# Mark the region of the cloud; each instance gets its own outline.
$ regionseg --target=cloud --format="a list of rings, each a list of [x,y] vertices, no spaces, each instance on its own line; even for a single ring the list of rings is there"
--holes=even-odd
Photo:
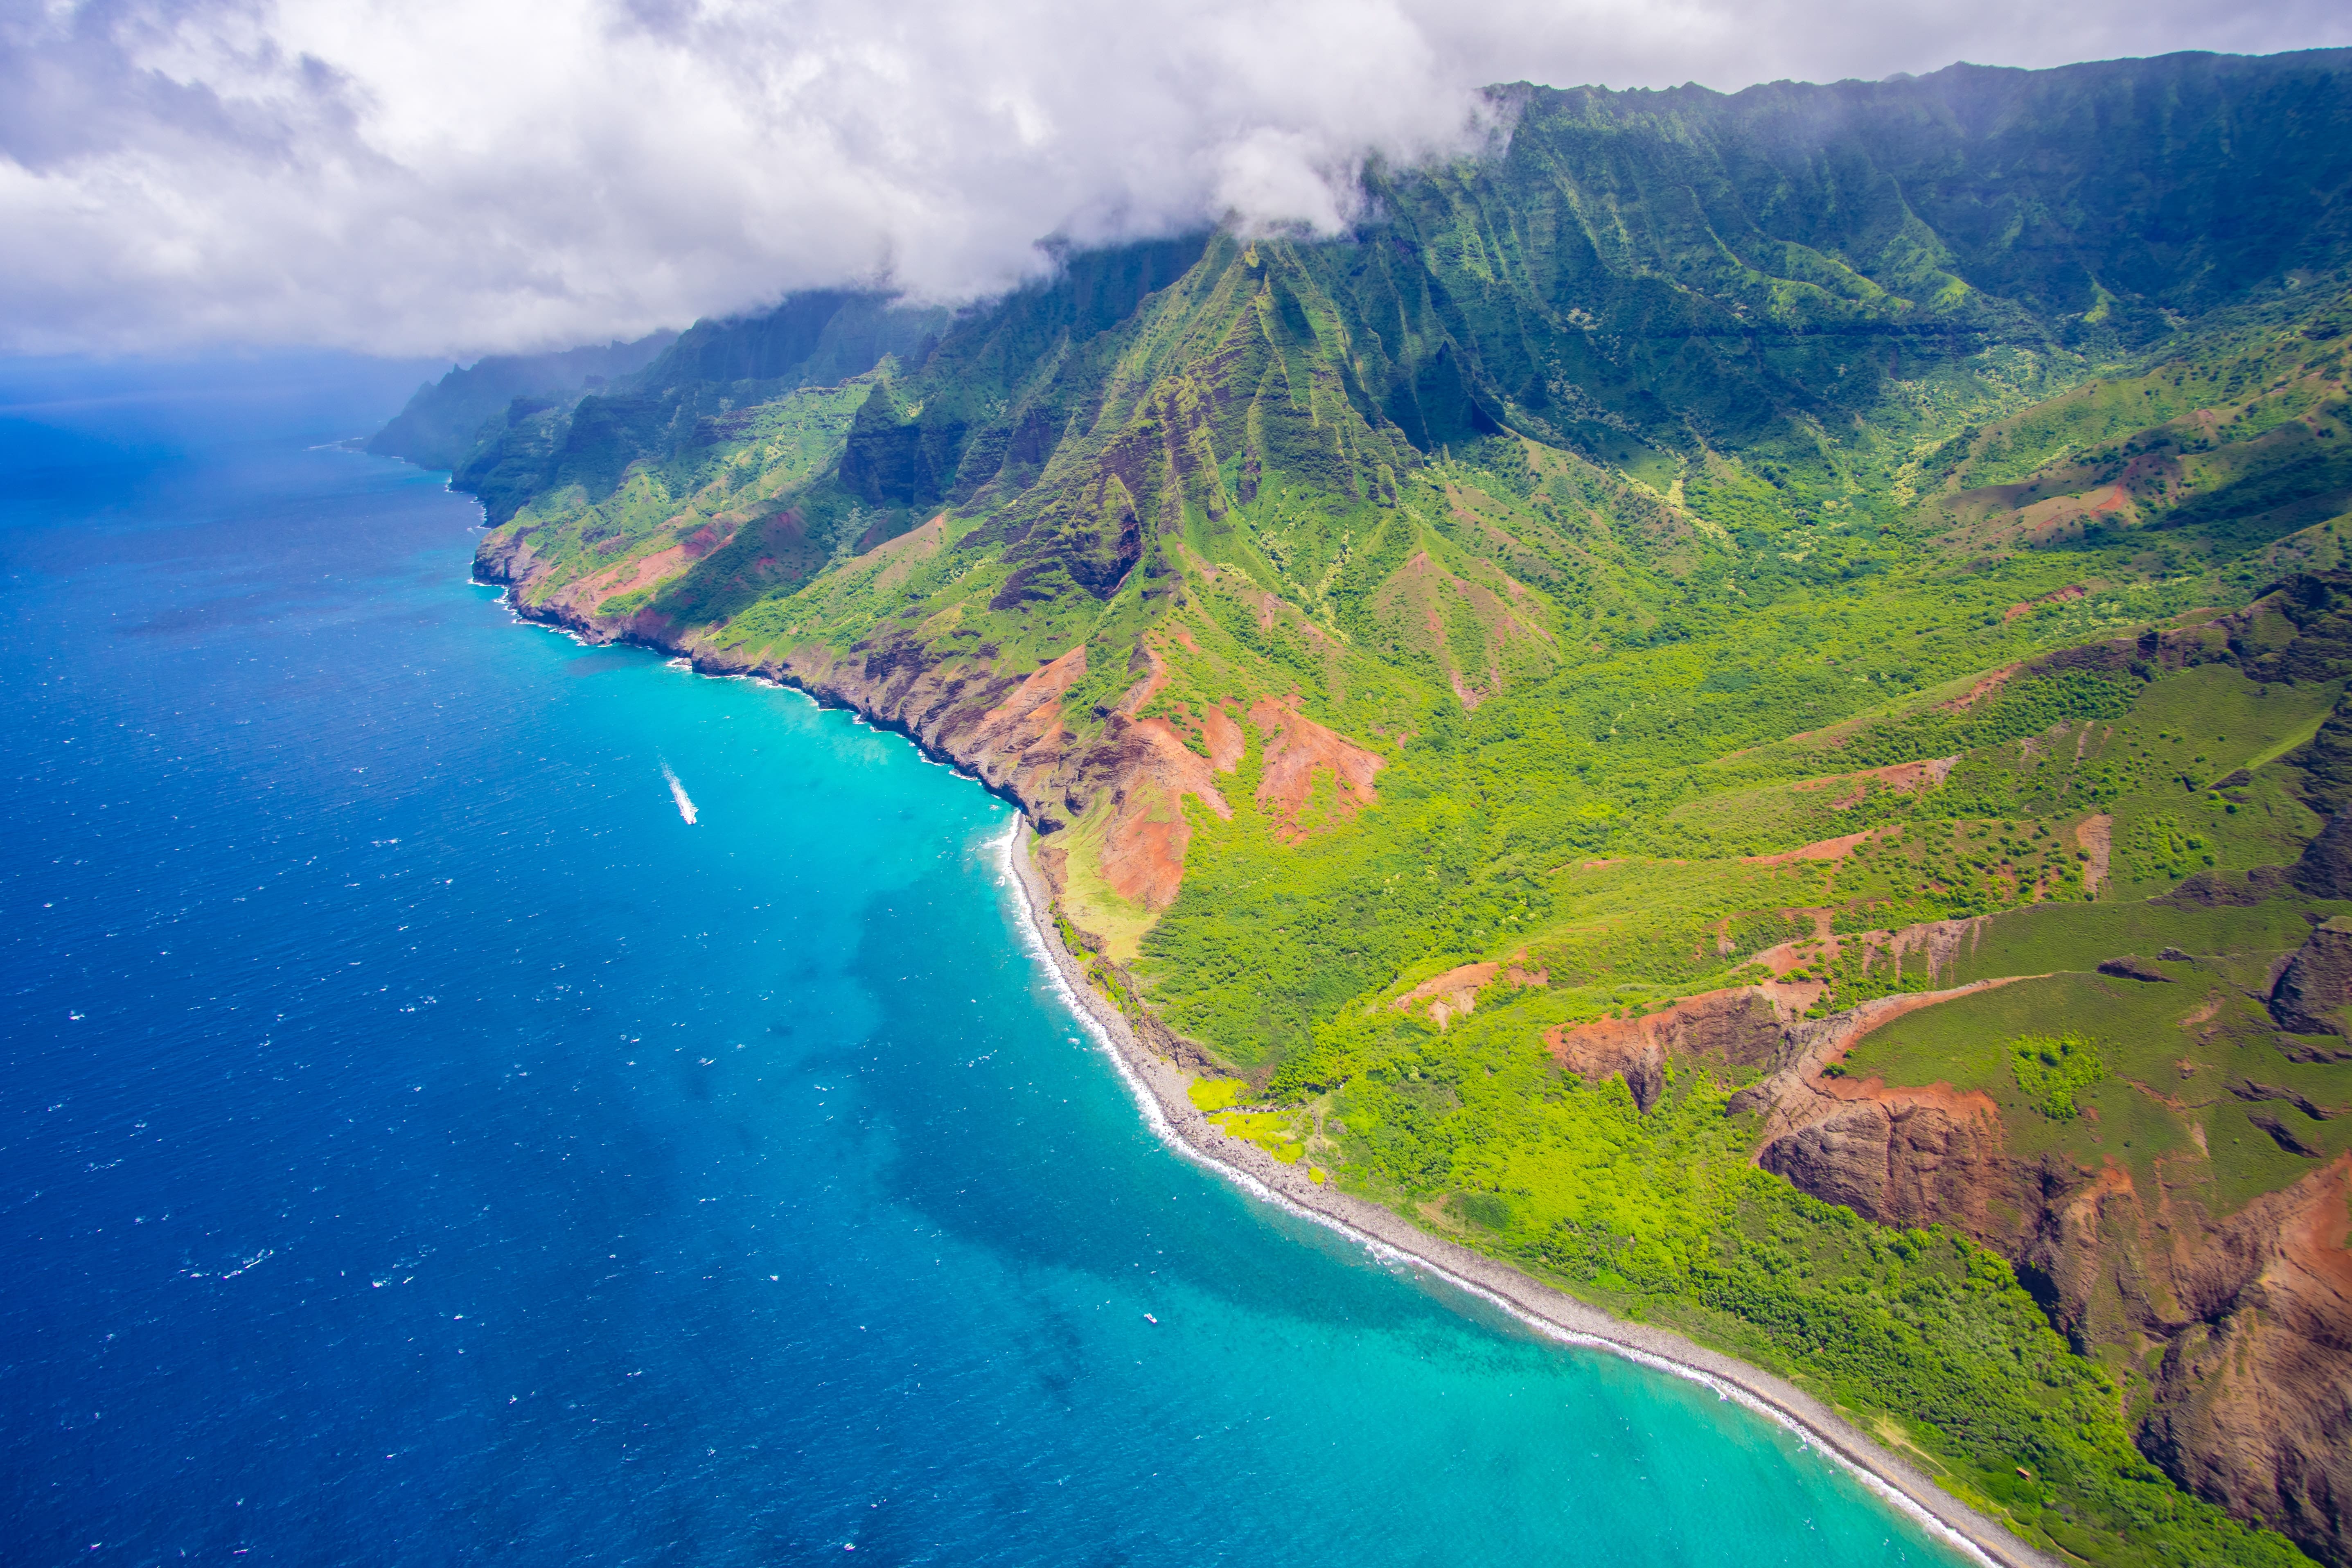
[[[1350,216],[1354,171],[1371,151],[1401,162],[1473,150],[1486,133],[1476,88],[1494,81],[1717,86],[1931,70],[1956,58],[2028,66],[2197,47],[2250,52],[2352,41],[2352,20],[2334,0],[2249,6],[2211,0],[1942,0],[1900,7],[1876,0],[0,0],[0,349],[21,353],[297,343],[409,354],[561,346],[758,305],[796,287],[880,280],[941,300],[990,294],[1051,267],[1041,241],[1107,242],[1221,220],[1331,231]]]

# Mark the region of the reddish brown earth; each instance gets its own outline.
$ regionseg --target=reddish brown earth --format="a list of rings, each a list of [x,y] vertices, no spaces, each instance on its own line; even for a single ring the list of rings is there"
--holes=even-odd
[[[1231,808],[1212,781],[1213,763],[1189,748],[1165,720],[1154,718],[1131,724],[1120,737],[1116,782],[1109,795],[1111,819],[1102,851],[1102,873],[1112,892],[1155,910],[1165,909],[1176,900],[1191,835],[1181,805],[1184,795],[1196,796],[1222,817],[1231,818]]]
[[[1240,726],[1223,706],[1210,708],[1202,717],[1202,732],[1210,752],[1210,761],[1213,770],[1222,773],[1233,772],[1239,763],[1245,751],[1245,739]]]
[[[1407,1011],[1426,1003],[1431,1018],[1443,1029],[1452,1016],[1465,1016],[1474,1010],[1476,994],[1503,972],[1503,965],[1493,961],[1461,965],[1423,982],[1396,998],[1390,1005],[1396,1011]]]
[[[1852,772],[1801,781],[1789,787],[1799,792],[1813,792],[1833,787],[1840,788],[1842,797],[1832,803],[1833,809],[1843,809],[1862,804],[1867,796],[1867,784],[1873,780],[1894,791],[1915,794],[1941,784],[1959,759],[1956,755]]]
[[[586,616],[593,616],[598,605],[611,596],[646,588],[684,569],[690,558],[688,545],[681,543],[583,578],[551,596],[550,605],[560,603],[564,608]]]
[[[1860,803],[1865,797],[1864,785],[1874,779],[1896,791],[1914,793],[1941,783],[1959,759],[1958,755],[1828,774],[1793,782],[1786,787],[1803,794],[1836,787],[1843,797],[1832,803],[1834,808],[1843,809]],[[1834,729],[1792,737],[1792,741],[1817,742],[1832,748],[1844,745],[1847,736],[1837,734]],[[1745,753],[1729,753],[1724,761]]]
[[[2080,585],[2070,584],[2058,590],[2013,605],[2004,612],[2004,622],[2013,621],[2032,612],[2036,606],[2048,604],[2078,601],[2087,596],[2087,589]]]
[[[2133,494],[2121,483],[2095,487],[2077,496],[2056,496],[2029,505],[2017,514],[2012,530],[2023,538],[2037,544],[2093,521],[2137,521]]]
[[[2092,816],[2076,826],[2075,835],[2078,845],[2089,857],[2084,867],[2084,888],[2086,892],[2095,892],[2107,879],[2110,868],[2112,818],[2109,815],[2102,813]]]
[[[1474,1011],[1477,994],[1499,976],[1512,985],[1522,988],[1549,986],[1549,970],[1526,967],[1527,954],[1522,951],[1508,963],[1486,962],[1461,965],[1423,982],[1391,1002],[1392,1010],[1406,1011],[1426,1005],[1429,1016],[1443,1031],[1453,1018],[1466,1016]]]
[[[1780,1044],[1787,1026],[1812,999],[1800,994],[1808,988],[1767,985],[1729,988],[1685,998],[1658,1011],[1631,1018],[1603,1018],[1575,1026],[1556,1026],[1543,1036],[1545,1046],[1564,1068],[1591,1081],[1622,1076],[1643,1111],[1654,1105],[1664,1086],[1664,1065],[1668,1055],[1713,1059],[1729,1066],[1754,1066],[1769,1059]]]
[[[1335,777],[1338,816],[1344,818],[1378,801],[1372,783],[1382,759],[1270,698],[1260,698],[1249,710],[1248,718],[1264,738],[1265,749],[1257,802],[1276,821],[1276,835],[1287,842],[1300,842],[1309,831],[1299,824],[1298,815],[1308,800],[1316,773],[1328,770]]]
[[[970,732],[969,743],[988,755],[1010,762],[1012,777],[1051,769],[1059,762],[1067,735],[1060,708],[1060,698],[1087,673],[1087,651],[1082,645],[1037,668],[981,714]]]
[[[2281,1528],[2326,1562],[2347,1561],[2344,1505],[2352,1500],[2352,1258],[2344,1247],[2352,1222],[2352,1155],[2221,1218],[2203,1208],[2202,1168],[2147,1192],[2111,1160],[2087,1171],[2053,1153],[2029,1160],[2011,1151],[1998,1107],[1981,1093],[1822,1077],[1822,1068],[1901,1013],[2005,980],[1940,993],[1893,997],[1787,1030],[1771,1077],[1735,1096],[1734,1109],[1763,1111],[1756,1161],[1803,1190],[1888,1225],[1951,1224],[2011,1258],[2078,1347],[2113,1344],[2159,1360],[2143,1446],[2183,1483],[2235,1511]]]
[[[1958,492],[1943,499],[1944,509],[1961,524],[1945,537],[1948,543],[1984,548],[1999,545],[2039,545],[2083,530],[2091,521],[2135,525],[2141,520],[2140,502],[2164,500],[2176,493],[2182,475],[2176,455],[2155,450],[2136,455],[2115,480],[2096,483],[2095,471],[2081,467],[2050,472],[2021,481]]]
[[[1960,1090],[1942,1080],[1924,1087],[1889,1086],[1876,1075],[1859,1081],[1849,1077],[1823,1079],[1822,1086],[1832,1098],[1849,1102],[1867,1102],[1880,1106],[1934,1110],[1955,1121],[1999,1120],[1999,1105],[1982,1090]]]
[[[1958,711],[1967,710],[1977,702],[1997,692],[2024,667],[2021,665],[2012,665],[1980,677],[1967,693],[1938,705],[1944,710]]]
[[[1860,845],[1878,837],[1891,837],[1900,833],[1900,826],[1888,829],[1870,829],[1819,841],[1776,854],[1744,858],[1743,863],[1760,866],[1773,866],[1802,861],[1842,860]]]

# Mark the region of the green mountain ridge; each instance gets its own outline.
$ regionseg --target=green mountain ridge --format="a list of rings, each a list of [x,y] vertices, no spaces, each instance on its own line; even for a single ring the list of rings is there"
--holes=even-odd
[[[2326,826],[2352,780],[2352,584],[2342,542],[2352,522],[2352,50],[2252,59],[2210,56],[1739,92],[1494,89],[1508,138],[1475,160],[1366,172],[1367,221],[1337,240],[1215,232],[1070,256],[1055,279],[952,313],[837,292],[692,331],[606,388],[510,402],[455,466],[494,524],[478,560],[527,614],[793,681],[910,731],[1024,804],[1067,942],[1143,1033],[1191,1067],[1227,1130],[1608,1309],[1671,1326],[1800,1381],[2048,1552],[2102,1563],[2352,1561],[2352,857]]]
[[[366,449],[375,454],[404,458],[425,468],[455,468],[473,449],[488,423],[519,409],[525,413],[550,406],[638,373],[672,345],[679,334],[663,330],[636,340],[542,354],[486,357],[468,366],[454,368],[440,382],[425,384],[400,415],[372,437]]]

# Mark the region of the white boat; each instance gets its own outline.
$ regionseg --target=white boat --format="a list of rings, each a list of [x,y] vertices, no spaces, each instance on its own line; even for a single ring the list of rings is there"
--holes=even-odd
[[[671,793],[679,814],[687,825],[693,826],[697,823],[698,810],[677,775],[665,762],[661,765],[661,771]]]

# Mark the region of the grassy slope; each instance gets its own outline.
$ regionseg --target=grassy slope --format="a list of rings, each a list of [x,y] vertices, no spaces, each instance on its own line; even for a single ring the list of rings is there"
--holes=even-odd
[[[656,371],[627,394],[530,413],[477,451],[470,471],[563,583],[713,531],[727,542],[652,590],[607,607],[744,650],[889,648],[1015,676],[1082,643],[1091,673],[1062,700],[1078,746],[1110,732],[1147,648],[1167,679],[1139,707],[1206,755],[1209,710],[1223,704],[1247,742],[1219,816],[1192,801],[1183,890],[1165,910],[1121,901],[1096,869],[1113,805],[1076,802],[1070,908],[1129,968],[1106,974],[1217,1055],[1261,1108],[1242,1130],[1613,1309],[1669,1321],[1813,1384],[2042,1537],[2096,1562],[2278,1561],[2291,1550],[2175,1491],[2130,1448],[2131,1365],[2075,1355],[1999,1260],[1953,1235],[1885,1232],[1756,1170],[1726,1081],[1689,1070],[1645,1117],[1621,1085],[1563,1077],[1539,1046],[1543,1030],[1731,983],[1822,910],[1840,931],[1993,913],[1966,973],[2038,973],[2178,944],[2219,975],[2260,969],[2303,925],[2290,907],[2181,911],[2139,902],[2193,869],[2282,863],[2316,826],[2299,753],[2347,674],[2281,610],[2178,644],[2206,663],[2118,655],[1979,682],[2038,657],[2242,607],[2284,571],[2336,567],[2352,492],[2337,220],[2310,196],[2342,158],[2340,64],[2181,60],[1715,96],[1523,92],[1507,156],[1380,180],[1384,225],[1348,245],[1196,240],[1073,258],[1067,277],[949,325],[936,345],[822,388]],[[2177,1160],[2199,1114],[2210,1149],[2199,1191],[2221,1212],[2310,1168],[2267,1136],[2243,1138],[2240,1101],[2149,1099],[2178,1044],[2174,987],[2073,975],[1916,1015],[1869,1043],[1861,1068],[1987,1089],[2024,1138],[2072,1154]],[[1293,815],[1260,804],[1267,736],[1240,715],[1270,694],[1381,755],[1377,807],[1349,816],[1324,784]],[[2042,1126],[2006,1074],[2000,1043],[2028,1020],[2108,1036],[2131,1017],[2082,1120]],[[1452,966],[1525,952],[1547,985],[1496,984],[1450,1029],[1381,1003]],[[1927,982],[1916,970],[1819,963],[1831,1006]],[[1748,860],[1866,827],[1881,836],[1846,862]],[[2280,1061],[2264,1079],[2341,1103],[2347,1069]],[[2090,899],[2082,826],[2112,820],[2112,879]],[[1948,758],[1940,784],[1855,774]]]

